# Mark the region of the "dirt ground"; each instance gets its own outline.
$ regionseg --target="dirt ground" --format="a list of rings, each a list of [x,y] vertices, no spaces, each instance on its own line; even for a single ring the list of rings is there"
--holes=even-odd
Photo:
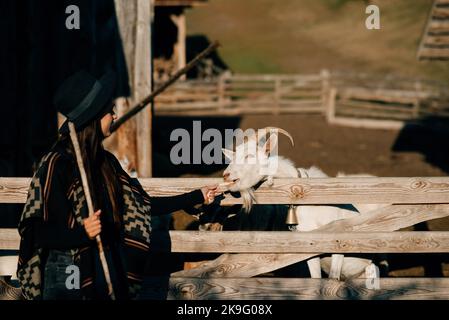
[[[289,115],[271,116],[262,115],[258,116],[246,116],[242,118],[241,128],[261,128],[265,126],[276,126],[286,130],[294,137],[295,147],[291,146],[287,138],[281,139],[280,144],[279,154],[292,159],[298,167],[317,166],[324,170],[328,175],[335,175],[340,171],[350,174],[367,173],[379,176],[395,176],[399,177],[418,176],[444,176],[448,175],[442,169],[426,161],[426,155],[416,151],[393,151],[398,142],[398,138],[401,134],[401,130],[383,130],[363,129],[328,125],[323,116],[313,115]],[[411,135],[409,139],[416,139]],[[435,141],[428,141],[429,145]]]

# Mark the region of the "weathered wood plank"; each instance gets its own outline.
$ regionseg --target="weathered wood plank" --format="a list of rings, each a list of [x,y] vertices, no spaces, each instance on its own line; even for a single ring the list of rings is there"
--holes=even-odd
[[[180,7],[178,6],[185,7],[195,7],[205,5],[207,0],[155,0],[154,3],[155,6],[158,6],[162,7],[166,6],[171,7],[169,6],[176,7]]]
[[[377,253],[381,252],[390,253],[449,252],[449,232],[434,231],[418,232],[403,231],[399,232],[363,232],[341,233],[306,232],[291,232],[273,231],[269,232],[257,231],[248,232],[238,231],[210,232],[192,231],[170,231],[171,252],[211,252],[262,253],[314,253],[318,252],[327,253]]]
[[[218,95],[214,92],[210,93],[199,92],[201,93],[193,92],[181,92],[177,92],[172,94],[168,94],[159,96],[155,99],[155,103],[160,105],[163,104],[172,104],[177,103],[181,104],[186,101],[215,101],[218,99]]]
[[[414,225],[418,223],[430,220],[449,216],[449,205],[393,205],[378,209],[372,212],[349,219],[335,221],[318,229],[317,231],[330,232],[354,232],[394,231]]]
[[[355,232],[349,233],[297,232],[271,232],[255,231],[251,232],[235,231],[216,232],[188,231],[170,231],[171,249],[164,246],[152,248],[154,251],[189,252],[199,253],[216,252],[228,253],[233,252],[240,253],[320,253],[377,253],[381,252],[390,253],[449,252],[449,232],[434,231],[418,232]],[[0,229],[0,249],[15,250],[19,245],[19,237],[15,229]],[[156,237],[160,235],[155,233]]]
[[[146,97],[152,90],[152,53],[151,42],[153,6],[151,2],[146,0],[137,0],[137,10],[135,24],[136,40],[134,44],[135,50],[133,74],[132,96],[134,101],[140,101]],[[140,177],[152,177],[152,119],[151,105],[140,111],[136,118],[137,165],[137,171]]]
[[[343,265],[344,259],[344,255],[340,254],[332,254],[331,260],[331,264],[329,274],[329,278],[334,279],[340,280],[341,273]]]
[[[425,41],[424,45],[449,45],[449,36],[430,36],[428,35]],[[448,10],[449,12],[449,9]]]
[[[280,299],[311,300],[317,299],[323,300],[449,300],[449,278],[379,278],[379,289],[371,289],[369,279],[356,279],[344,282],[332,279],[280,278],[228,278],[222,279],[218,278],[210,279],[186,278],[147,278],[144,283],[144,287],[139,299],[198,300],[276,300]],[[20,299],[20,290],[12,288],[0,279],[0,298],[14,300]]]
[[[251,232],[231,231],[216,233],[189,231],[170,231],[171,252],[230,252],[261,253],[280,252],[285,253],[346,252],[377,252],[385,250],[381,252],[445,252],[449,250],[447,244],[449,233],[443,232],[416,232],[386,233],[364,233],[342,234],[310,233],[270,232]],[[17,250],[19,245],[19,236],[16,229],[0,229],[0,249],[7,250]],[[396,243],[383,244],[392,241]]]
[[[412,106],[412,102],[409,104],[398,105],[394,104],[395,105],[381,103],[352,100],[338,100],[338,104],[341,108],[342,106],[346,107],[353,108],[365,111],[366,110],[379,111],[384,112],[383,115],[387,116],[391,114],[391,112],[398,112],[399,114],[404,113],[408,115],[413,112]]]
[[[179,116],[192,117],[197,116],[220,117],[234,117],[242,114],[243,113],[236,109],[229,109],[224,110],[214,109],[209,110],[205,109],[184,111],[180,110],[169,110],[171,111],[163,110],[159,110],[155,107],[155,114],[159,116]]]
[[[236,82],[241,81],[274,81],[274,79],[280,79],[284,81],[295,81],[302,82],[321,81],[321,74],[306,74],[296,75],[276,74],[272,74],[252,75],[236,74],[232,76],[231,80]]]
[[[131,92],[134,92],[133,80],[134,76],[136,48],[136,34],[137,8],[137,1],[114,0],[114,1],[121,41],[123,46],[124,60],[128,77],[128,84]],[[137,116],[128,121],[118,129],[116,137],[117,141],[117,157],[121,160],[127,159],[129,163],[129,169],[133,170],[137,169],[137,145],[136,136]],[[116,103],[117,109],[117,115],[120,117],[126,113],[134,104],[135,100],[128,96],[117,97]]]
[[[307,263],[308,268],[310,273],[310,277],[313,278],[322,278],[321,265],[320,259],[319,257],[315,257],[313,258],[308,260]]]
[[[420,52],[420,57],[423,58],[429,58],[442,59],[449,58],[449,48],[442,49],[430,48],[423,48]],[[449,32],[449,29],[446,31]]]
[[[340,93],[339,91],[339,96],[346,99],[355,99],[377,101],[381,101],[395,103],[412,103],[417,98],[423,99],[428,98],[433,94],[429,91],[404,90],[386,89],[375,89],[352,87],[342,89]]]
[[[18,256],[13,256],[9,255],[11,256],[0,256],[0,276],[9,276],[14,275],[17,269],[18,261]]]
[[[425,43],[429,36],[434,35],[441,35],[446,33],[446,31],[435,24],[439,22],[439,19],[434,19],[434,14],[437,10],[441,8],[440,0],[435,0],[432,5],[430,12],[427,19],[426,25],[424,29],[424,33],[421,38],[417,53],[417,59],[432,59],[436,57],[432,56],[429,56],[423,52],[425,49]]]
[[[177,271],[171,274],[172,277],[191,277],[206,278],[251,277],[282,268],[297,262],[309,259],[315,256],[317,254],[278,254],[274,253],[268,254],[253,254],[224,254],[216,259],[203,264],[201,267],[193,269]]]
[[[21,300],[23,299],[21,290],[20,288],[16,288],[10,285],[6,282],[0,276],[0,300]]]
[[[32,178],[0,178],[0,203],[25,203],[28,192],[28,188]]]
[[[18,233],[17,229],[9,228],[0,228],[0,250],[17,250],[19,249],[20,241],[20,237]]]
[[[345,117],[340,116],[332,119],[328,121],[330,124],[339,125],[357,128],[381,129],[392,130],[401,130],[404,126],[404,121],[390,120],[381,120],[365,119]]]
[[[449,21],[445,20],[431,20],[428,27],[428,32],[449,32]]]
[[[275,179],[273,187],[263,185],[255,192],[257,203],[263,204],[274,203],[285,204],[292,203],[303,204],[340,203],[449,203],[449,177],[385,178],[358,178],[295,179]],[[202,186],[222,182],[220,178],[190,178],[180,179],[154,178],[152,179],[140,179],[144,189],[153,196],[166,196],[191,191]],[[222,204],[232,205],[241,202],[241,200],[227,195]]]
[[[321,178],[307,179],[303,178],[275,179],[273,187],[268,187],[265,183],[255,192],[257,203],[262,204],[310,204],[331,203],[337,204],[356,203],[394,203],[398,204],[429,203],[449,203],[449,177],[441,177],[382,178],[374,177],[345,177],[343,178]],[[153,196],[169,196],[191,191],[203,186],[222,182],[221,178],[152,178],[139,180],[146,191]],[[0,178],[0,203],[25,203],[29,181],[29,178]],[[227,205],[241,203],[241,199],[226,195],[220,204]]]
[[[155,112],[158,114],[194,115],[201,114],[205,115],[212,114],[217,116],[231,112],[235,114],[254,114],[263,113],[265,114],[272,113],[273,109],[273,101],[262,101],[252,104],[248,104],[242,101],[234,101],[231,103],[223,103],[223,109],[220,109],[220,105],[218,101],[197,101],[195,102],[171,103],[167,104],[161,103],[155,105]],[[319,100],[312,101],[300,100],[279,100],[280,105],[279,113],[293,112],[298,113],[307,112],[320,113],[323,109],[323,108]]]
[[[449,5],[449,0],[435,0],[435,4],[436,8],[438,8],[442,6]]]
[[[414,117],[412,112],[405,113],[380,111],[368,110],[363,110],[358,107],[354,106],[350,107],[346,105],[340,104],[342,105],[338,105],[337,112],[337,117],[347,117],[352,118],[357,120],[365,118],[369,118],[375,120],[379,119],[382,120],[386,120],[393,121],[391,120],[402,121],[410,120]]]
[[[267,82],[231,82],[225,83],[224,87],[227,93],[228,92],[230,91],[251,90],[257,89],[262,90],[269,90],[273,91],[274,89],[274,81],[271,81]]]
[[[441,18],[439,19],[445,18],[449,18],[449,8],[443,7],[438,8],[438,7],[434,9],[431,15],[432,15],[432,18]]]
[[[166,111],[177,111],[184,112],[190,110],[200,110],[214,108],[218,109],[219,107],[218,101],[197,101],[193,102],[173,103],[168,104],[160,103],[159,103],[155,105],[155,111],[159,112]]]
[[[449,278],[379,278],[379,290],[370,289],[369,279],[357,279],[344,282],[332,279],[284,278],[254,278],[244,279],[240,278],[212,279],[184,278],[172,278],[163,280],[155,278],[149,278],[145,281],[142,299],[158,299],[213,300],[240,300],[245,299],[256,300],[271,299],[269,300],[285,299],[308,300],[316,299],[325,300],[366,300],[370,299],[377,300],[383,300],[396,299],[400,300],[433,299],[449,299]]]
[[[297,99],[312,98],[321,99],[322,90],[313,90],[315,91],[305,89],[304,91],[294,90],[292,90],[287,93],[282,93],[281,96],[282,99]]]

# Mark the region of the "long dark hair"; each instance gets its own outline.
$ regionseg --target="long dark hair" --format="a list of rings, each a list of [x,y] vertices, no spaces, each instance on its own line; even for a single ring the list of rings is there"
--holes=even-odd
[[[121,221],[119,209],[119,198],[121,194],[121,187],[118,181],[114,168],[108,159],[102,143],[104,136],[101,127],[101,120],[99,119],[94,121],[77,133],[77,135],[81,151],[92,198],[94,209],[97,210],[105,207],[104,200],[102,193],[105,185],[110,200],[115,224],[117,228],[120,226]],[[64,134],[58,138],[57,144],[62,146],[75,160],[75,154],[69,134]],[[107,212],[102,212],[103,216]]]

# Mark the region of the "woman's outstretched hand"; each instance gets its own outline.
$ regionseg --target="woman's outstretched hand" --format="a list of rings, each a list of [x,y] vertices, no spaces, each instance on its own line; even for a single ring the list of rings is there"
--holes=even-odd
[[[89,239],[93,240],[101,231],[101,223],[100,218],[101,210],[98,210],[91,216],[87,218],[83,219],[84,225],[84,227],[89,238]]]
[[[218,188],[218,184],[214,184],[216,185],[206,186],[202,187],[201,190],[203,194],[204,200],[204,204],[209,205],[207,204],[211,204],[214,201],[215,197],[216,196],[222,193]]]

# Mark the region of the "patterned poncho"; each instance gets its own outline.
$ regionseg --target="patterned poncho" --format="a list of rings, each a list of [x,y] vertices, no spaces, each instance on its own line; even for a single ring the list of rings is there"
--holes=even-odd
[[[55,163],[68,156],[65,152],[55,149],[43,157],[31,181],[27,199],[19,224],[19,231],[21,238],[17,276],[21,286],[23,295],[27,299],[42,299],[42,282],[45,259],[47,250],[36,245],[34,237],[33,225],[36,220],[47,221],[50,215],[55,213],[49,212],[47,203],[48,195]],[[122,188],[122,218],[120,246],[124,260],[123,267],[125,271],[129,298],[135,298],[141,286],[146,258],[149,248],[151,228],[150,207],[150,199],[137,180],[130,177],[121,167],[117,159],[111,154],[107,152],[106,158],[112,165]],[[69,250],[73,260],[80,269],[81,273],[81,287],[84,300],[93,297],[93,278],[95,273],[92,258],[93,250],[92,245]],[[88,216],[87,204],[84,193],[77,169],[71,184],[67,196],[72,209],[70,215],[71,223],[82,227],[83,219]]]

